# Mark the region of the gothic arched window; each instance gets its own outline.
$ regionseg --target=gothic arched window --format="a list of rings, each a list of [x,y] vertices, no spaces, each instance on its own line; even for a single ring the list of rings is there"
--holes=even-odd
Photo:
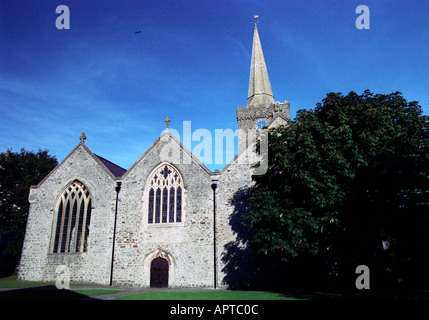
[[[86,186],[80,182],[76,180],[65,189],[58,202],[56,208],[56,219],[54,227],[54,236],[51,248],[52,253],[86,252],[87,250],[91,215],[91,196]]]
[[[175,223],[182,223],[182,208],[183,186],[183,181],[178,171],[173,166],[166,164],[164,164],[157,168],[152,175],[148,187],[148,224]]]

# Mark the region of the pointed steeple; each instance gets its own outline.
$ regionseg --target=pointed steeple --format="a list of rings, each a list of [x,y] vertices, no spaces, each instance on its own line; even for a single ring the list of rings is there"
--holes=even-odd
[[[251,63],[248,95],[247,106],[253,105],[256,107],[260,105],[260,104],[267,105],[274,103],[274,99],[270,83],[260,40],[256,23],[255,23],[254,27],[254,31],[252,53]]]
[[[252,53],[247,107],[239,106],[236,112],[237,120],[239,131],[239,153],[247,149],[255,143],[255,139],[259,136],[259,130],[266,125],[270,128],[282,125],[287,125],[290,120],[290,105],[287,100],[282,103],[273,101],[274,99],[263,54],[257,27],[255,20]],[[256,19],[258,16],[254,16]]]

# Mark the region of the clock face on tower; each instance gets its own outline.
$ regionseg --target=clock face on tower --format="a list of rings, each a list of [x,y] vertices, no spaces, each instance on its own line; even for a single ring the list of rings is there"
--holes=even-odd
[[[255,123],[255,128],[259,130],[260,130],[266,126],[267,126],[268,123],[267,120],[263,119],[258,119]]]

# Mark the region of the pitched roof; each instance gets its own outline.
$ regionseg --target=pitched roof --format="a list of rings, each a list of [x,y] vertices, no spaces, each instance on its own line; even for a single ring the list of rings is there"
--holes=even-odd
[[[127,170],[121,167],[102,157],[98,155],[94,154],[105,166],[115,177],[121,177]]]

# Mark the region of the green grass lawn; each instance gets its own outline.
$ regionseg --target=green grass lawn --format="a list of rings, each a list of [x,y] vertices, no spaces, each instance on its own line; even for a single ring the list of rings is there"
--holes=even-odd
[[[16,276],[12,276],[1,278],[0,279],[0,288],[30,288],[34,287],[51,286],[55,286],[55,282],[42,282],[22,281],[18,281]],[[94,285],[88,284],[70,284],[71,287],[78,287],[82,286],[89,287]]]
[[[154,291],[135,294],[126,295],[116,298],[119,300],[295,300],[300,299],[295,297],[267,291],[241,291],[219,290],[189,291],[174,291],[167,290],[163,291]],[[49,288],[51,292],[49,298],[55,293],[55,283],[43,282],[39,282],[17,281],[16,276],[11,276],[4,278],[0,278],[0,288],[35,288]],[[80,284],[70,284],[70,293],[90,297],[96,297],[100,295],[106,295],[126,291],[128,290],[119,290],[106,288],[104,289],[80,289]],[[18,298],[20,297],[20,290],[13,294]],[[56,292],[64,293],[62,289]],[[31,293],[25,292],[26,296]]]
[[[298,300],[300,299],[290,296],[286,296],[282,294],[278,293],[263,291],[240,291],[221,290],[217,291],[156,291],[118,297],[117,300]]]
[[[18,300],[20,297],[27,298],[33,293],[22,290],[18,290],[20,289],[29,288],[33,288],[35,289],[40,288],[44,288],[48,291],[47,298],[55,298],[57,292],[65,293],[65,291],[59,290],[55,290],[55,283],[49,282],[40,282],[18,281],[17,280],[16,276],[8,276],[10,277],[0,278],[0,288],[5,288],[7,289],[14,288],[18,289],[15,292],[10,291],[5,293],[7,296],[8,292],[12,297],[16,297]],[[90,297],[95,297],[101,295],[113,294],[116,293],[126,291],[126,290],[109,289],[107,286],[106,289],[78,289],[83,286],[90,287],[92,285],[83,284],[71,284],[69,293],[72,293],[78,295]],[[34,291],[36,296],[41,291]]]
[[[126,288],[113,289],[108,286],[97,286],[93,288],[91,285],[76,284],[71,284],[71,290],[60,290],[56,289],[55,283],[18,281],[14,275],[6,278],[0,278],[0,288],[12,288],[17,289],[0,292],[0,300],[5,299],[78,299],[92,297],[96,298],[101,295],[108,295],[121,292],[125,293],[115,299],[119,300],[334,300],[367,299],[373,300],[384,299],[425,300],[429,300],[429,290],[420,290],[389,292],[380,292],[371,290],[344,292],[336,292],[312,290],[299,291],[295,290],[281,293],[266,291],[245,291],[223,290],[179,290],[171,289],[150,291],[138,293]],[[83,285],[88,288],[82,288]]]
[[[10,277],[0,278],[0,288],[24,288],[29,287],[27,288],[34,287],[38,287],[50,285],[55,285],[55,283],[43,282],[35,282],[21,281],[17,281],[17,277],[15,276],[8,276]]]
[[[86,289],[82,290],[78,289],[71,289],[73,292],[90,297],[95,297],[101,295],[106,295],[113,294],[126,291],[127,290],[108,289]]]

